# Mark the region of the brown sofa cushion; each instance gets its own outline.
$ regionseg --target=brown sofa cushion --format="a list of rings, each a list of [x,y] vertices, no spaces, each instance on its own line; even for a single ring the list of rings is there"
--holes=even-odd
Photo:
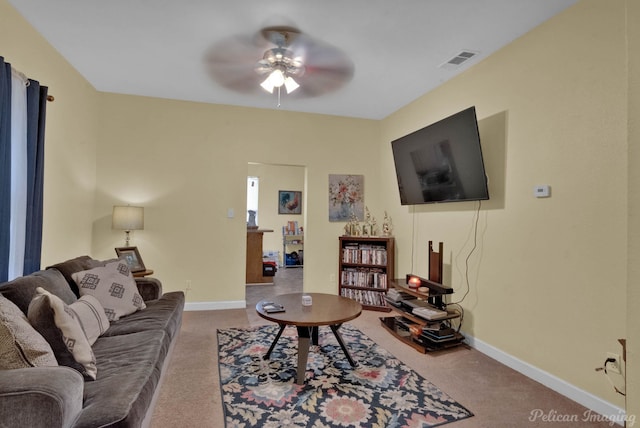
[[[24,314],[27,314],[29,305],[36,294],[36,290],[39,286],[62,299],[64,303],[70,304],[76,301],[77,297],[70,289],[62,274],[56,270],[42,270],[0,285],[0,293],[10,300],[19,307]]]
[[[57,270],[61,273],[76,297],[80,297],[79,289],[72,277],[74,273],[94,268],[100,266],[104,266],[105,262],[94,259],[87,255],[84,255],[47,267],[47,269],[53,269]]]

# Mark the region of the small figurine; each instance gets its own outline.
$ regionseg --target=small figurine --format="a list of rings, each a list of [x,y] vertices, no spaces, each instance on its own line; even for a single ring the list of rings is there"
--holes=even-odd
[[[352,230],[352,236],[360,236],[361,232],[358,218],[357,217],[353,211],[352,212],[351,216]]]
[[[383,225],[382,228],[383,236],[390,236],[392,228],[391,223],[391,219],[388,215],[386,211],[385,210],[384,215]]]
[[[365,218],[364,220],[366,224],[369,224],[371,219],[371,215],[369,210],[367,206],[365,206]]]

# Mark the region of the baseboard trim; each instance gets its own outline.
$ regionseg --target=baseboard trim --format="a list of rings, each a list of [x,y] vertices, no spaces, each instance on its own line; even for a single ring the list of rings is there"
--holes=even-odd
[[[246,300],[241,300],[239,301],[227,301],[205,302],[189,302],[185,303],[184,311],[199,311],[214,310],[237,309],[246,309]]]
[[[465,335],[467,343],[472,347],[482,353],[517,371],[534,380],[582,405],[596,413],[607,417],[619,425],[623,426],[626,413],[624,409],[614,405],[555,376],[528,363],[508,354],[497,348],[471,336]],[[578,415],[578,417],[583,417],[583,415]]]

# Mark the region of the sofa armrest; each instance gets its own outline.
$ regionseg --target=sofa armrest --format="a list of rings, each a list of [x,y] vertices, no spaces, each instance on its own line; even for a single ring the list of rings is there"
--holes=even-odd
[[[84,381],[80,373],[68,367],[60,366],[58,367],[39,367],[5,370],[0,370],[0,424],[3,428],[24,427],[67,427],[72,426],[82,409]]]
[[[141,278],[135,278],[136,284],[138,288],[140,294],[145,302],[151,300],[159,299],[162,295],[162,284],[158,279],[149,277],[143,277]]]

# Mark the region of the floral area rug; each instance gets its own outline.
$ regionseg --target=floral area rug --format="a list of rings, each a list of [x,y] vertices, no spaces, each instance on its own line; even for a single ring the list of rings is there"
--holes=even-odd
[[[396,427],[421,428],[437,426],[472,416],[472,413],[411,369],[350,324],[344,324],[339,331],[352,356],[359,363],[356,368],[351,367],[330,329],[326,327],[319,328],[319,346],[310,346],[305,385],[295,384],[297,360],[297,331],[295,327],[287,327],[275,347],[269,360],[262,360],[278,331],[277,325],[248,328],[218,329],[219,367],[226,427],[258,427],[277,428],[300,427]]]

